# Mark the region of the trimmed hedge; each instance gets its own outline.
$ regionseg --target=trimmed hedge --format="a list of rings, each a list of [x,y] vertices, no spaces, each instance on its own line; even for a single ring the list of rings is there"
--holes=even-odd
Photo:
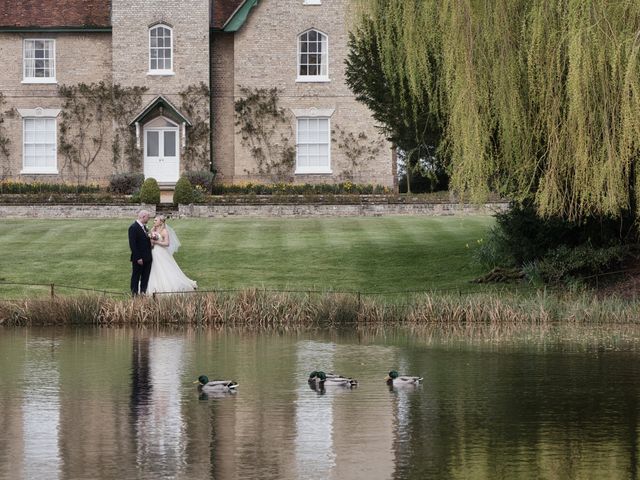
[[[298,195],[339,194],[389,194],[394,192],[388,187],[379,185],[365,184],[356,184],[349,182],[343,182],[336,184],[294,184],[284,183],[264,184],[254,183],[228,185],[222,184],[213,185],[212,193],[215,195],[238,194],[243,195],[251,194],[260,195]]]
[[[188,205],[193,203],[194,198],[193,191],[193,187],[191,183],[187,177],[183,176],[178,181],[175,186],[173,198],[173,203],[177,205],[178,204]]]
[[[53,183],[46,183],[36,182],[30,183],[16,182],[3,179],[0,183],[0,194],[28,194],[51,193],[71,194],[90,193],[96,193],[101,191],[100,186],[96,184],[83,185],[79,184]]]
[[[148,204],[160,204],[160,191],[159,186],[157,182],[154,178],[147,178],[142,185],[140,192],[140,202]]]

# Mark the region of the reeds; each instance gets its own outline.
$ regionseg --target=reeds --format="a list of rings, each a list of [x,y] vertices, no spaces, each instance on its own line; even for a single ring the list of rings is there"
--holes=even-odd
[[[563,298],[553,295],[540,294],[529,296],[485,294],[462,296],[435,294],[416,295],[406,299],[403,303],[386,301],[382,298],[330,292],[306,294],[268,291],[251,289],[237,292],[198,293],[119,299],[104,296],[58,297],[48,300],[0,301],[0,325],[196,325],[259,328],[305,326],[338,327],[342,325],[403,323],[444,325],[448,328],[471,331],[489,326],[496,329],[511,325],[547,325],[560,321],[572,323],[637,323],[640,316],[640,302],[617,299],[597,299],[586,295]]]

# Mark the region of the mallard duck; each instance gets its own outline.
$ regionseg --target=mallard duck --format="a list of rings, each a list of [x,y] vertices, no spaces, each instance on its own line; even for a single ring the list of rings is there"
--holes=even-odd
[[[206,393],[226,393],[234,391],[238,387],[238,383],[234,381],[228,380],[219,380],[209,381],[208,377],[204,375],[200,375],[195,383],[199,384],[198,387],[201,390]]]
[[[346,377],[331,373],[326,373],[322,371],[313,371],[309,376],[308,381],[322,387],[331,386],[337,386],[348,387],[352,388],[358,386],[358,381],[352,378]]]
[[[399,375],[397,371],[392,370],[385,379],[388,385],[396,387],[407,386],[414,386],[419,385],[423,378],[424,377],[413,376]]]

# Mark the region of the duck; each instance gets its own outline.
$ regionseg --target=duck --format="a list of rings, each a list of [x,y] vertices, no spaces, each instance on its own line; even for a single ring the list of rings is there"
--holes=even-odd
[[[322,371],[314,371],[310,374],[308,379],[309,383],[314,383],[320,387],[333,386],[337,386],[353,388],[358,386],[358,380],[348,377],[347,377],[332,373],[326,373]]]
[[[385,379],[387,384],[394,387],[409,386],[415,386],[419,385],[423,381],[423,377],[403,375],[399,375],[397,371],[391,370]]]
[[[206,393],[225,393],[234,392],[239,385],[237,382],[230,380],[218,380],[210,381],[206,375],[199,376],[197,381],[193,382],[199,384],[198,389]]]

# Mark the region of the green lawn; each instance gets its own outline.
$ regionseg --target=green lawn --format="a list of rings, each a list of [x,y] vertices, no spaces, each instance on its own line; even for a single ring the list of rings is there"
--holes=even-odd
[[[486,215],[465,217],[372,217],[268,219],[187,219],[169,221],[181,239],[182,247],[175,257],[185,273],[197,281],[201,289],[219,289],[249,287],[382,291],[480,288],[467,283],[482,271],[472,260],[472,252],[477,240],[484,237],[494,220]],[[128,220],[2,220],[0,224],[0,279],[6,282],[54,283],[125,292],[128,287],[130,267],[127,237]],[[0,284],[0,299],[47,293],[45,288],[31,289]]]

